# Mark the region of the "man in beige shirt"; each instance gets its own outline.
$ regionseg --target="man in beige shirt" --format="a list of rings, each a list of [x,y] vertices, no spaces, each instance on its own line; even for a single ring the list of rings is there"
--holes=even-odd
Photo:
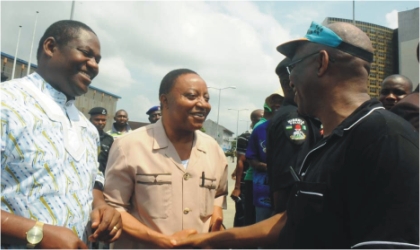
[[[161,93],[162,113],[162,119],[153,124],[138,129],[117,139],[112,146],[106,170],[105,195],[107,202],[122,213],[123,223],[123,233],[119,241],[114,244],[114,248],[150,248],[154,247],[167,248],[171,247],[171,239],[197,232],[208,232],[211,224],[215,223],[215,217],[222,217],[222,208],[226,208],[227,180],[227,163],[225,155],[214,139],[198,130],[210,110],[207,88],[203,80],[194,72],[181,70],[171,77],[175,82],[168,90]],[[190,138],[189,145],[182,140],[182,148],[176,138]],[[192,98],[188,93],[193,91]]]

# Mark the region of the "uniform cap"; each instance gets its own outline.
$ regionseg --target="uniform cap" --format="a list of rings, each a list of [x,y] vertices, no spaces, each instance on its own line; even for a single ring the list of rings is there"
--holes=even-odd
[[[160,106],[155,106],[151,108],[146,112],[147,115],[151,115],[149,114],[156,111],[158,111],[160,110]]]
[[[92,108],[89,112],[90,115],[99,115],[97,114],[107,115],[107,110],[105,108],[99,107],[94,107],[96,108]]]

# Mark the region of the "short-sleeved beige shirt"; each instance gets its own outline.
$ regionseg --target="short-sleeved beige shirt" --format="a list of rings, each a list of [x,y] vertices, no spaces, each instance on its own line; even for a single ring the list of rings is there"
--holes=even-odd
[[[127,211],[144,224],[150,228],[166,235],[171,235],[176,232],[185,229],[194,229],[199,232],[207,232],[214,206],[226,207],[227,183],[227,162],[224,154],[220,147],[214,139],[200,131],[196,130],[191,154],[187,168],[185,169],[174,147],[167,137],[160,119],[157,123],[142,127],[121,137],[112,145],[105,174],[105,188],[104,193],[106,201],[120,211]],[[114,248],[143,248],[148,246],[138,242],[134,242],[123,234],[118,241],[114,244]]]

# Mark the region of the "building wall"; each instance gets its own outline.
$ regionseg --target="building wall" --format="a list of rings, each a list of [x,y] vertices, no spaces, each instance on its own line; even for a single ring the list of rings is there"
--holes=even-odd
[[[399,30],[398,34],[399,56],[399,62],[400,74],[401,74],[409,78],[413,83],[413,88],[417,87],[419,83],[419,65],[416,54],[416,49],[419,43],[419,8],[410,10],[404,11],[398,13],[398,22]]]
[[[98,90],[91,88],[89,88],[87,93],[83,95],[76,98],[75,104],[78,109],[88,118],[91,116],[88,113],[92,108],[97,107],[102,107],[108,110],[107,118],[107,123],[104,129],[105,131],[110,130],[114,121],[113,119],[116,109],[118,98],[115,97]]]
[[[396,58],[394,37],[395,31],[389,28],[374,24],[359,21],[355,21],[356,26],[365,32],[371,40],[374,50],[374,60],[372,64],[368,82],[368,92],[371,97],[379,97],[380,89],[380,85],[384,78],[390,75],[398,73],[398,58]],[[353,20],[331,17],[327,17],[323,22],[323,25],[336,22],[342,22],[353,23]]]
[[[204,122],[203,126],[206,132],[205,133],[214,138],[224,151],[225,151],[231,148],[231,146],[230,142],[232,139],[233,132],[232,132],[228,130],[224,127],[219,124],[217,127],[217,123],[209,119]]]
[[[1,66],[2,72],[9,78],[6,80],[11,80],[11,77],[13,69],[14,59],[8,58],[2,55],[1,58],[2,65]],[[17,60],[16,62],[15,73],[15,77],[13,78],[19,78],[23,77],[27,75],[27,62],[23,63],[21,60]],[[34,72],[36,69],[35,67],[31,67],[30,72],[30,74]]]

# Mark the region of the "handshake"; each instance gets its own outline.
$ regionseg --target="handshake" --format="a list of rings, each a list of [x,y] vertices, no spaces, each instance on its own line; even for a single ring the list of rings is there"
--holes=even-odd
[[[168,236],[166,240],[161,241],[157,243],[157,247],[162,248],[183,248],[181,249],[190,248],[213,248],[210,246],[205,244],[205,239],[216,232],[225,230],[225,229],[222,223],[222,219],[219,217],[209,226],[209,233],[204,233],[198,234],[196,230],[192,229],[187,229],[177,232],[170,236]],[[168,242],[169,239],[169,245]]]

